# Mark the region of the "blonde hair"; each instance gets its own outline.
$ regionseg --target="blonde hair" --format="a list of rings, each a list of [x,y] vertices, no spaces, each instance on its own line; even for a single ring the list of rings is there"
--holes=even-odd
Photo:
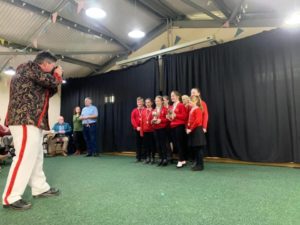
[[[185,100],[186,100],[190,101],[190,97],[187,95],[183,95],[181,96],[182,102]]]
[[[191,101],[197,105],[199,108],[200,106],[200,108],[203,112],[203,107],[201,98],[198,96],[191,96],[190,101]]]
[[[136,101],[143,101],[144,103],[144,99],[141,97],[137,97]]]

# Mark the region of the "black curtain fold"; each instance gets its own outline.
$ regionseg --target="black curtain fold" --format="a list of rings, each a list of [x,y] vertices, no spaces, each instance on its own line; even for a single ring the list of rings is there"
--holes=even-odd
[[[190,52],[167,56],[163,57],[164,75],[163,93],[168,94],[173,90],[178,90],[182,93],[189,93],[192,86],[201,88],[202,97],[208,104],[209,114],[208,145],[208,156],[228,157],[247,161],[270,162],[300,162],[300,103],[299,99],[300,95],[299,87],[300,83],[300,30],[289,30],[278,29],[261,33],[244,39]]]
[[[151,59],[140,65],[91,77],[80,78],[76,79],[69,79],[66,84],[62,86],[61,109],[61,114],[66,118],[64,119],[72,125],[72,110],[77,104],[84,108],[84,98],[88,96],[93,99],[93,104],[97,106],[99,112],[97,132],[98,148],[102,151],[126,151],[135,149],[135,142],[134,133],[130,121],[130,115],[133,108],[136,107],[136,100],[137,96],[145,96],[153,98],[159,91],[158,78],[158,63],[157,59]],[[105,98],[110,96],[114,96],[116,102],[112,103],[105,103]]]

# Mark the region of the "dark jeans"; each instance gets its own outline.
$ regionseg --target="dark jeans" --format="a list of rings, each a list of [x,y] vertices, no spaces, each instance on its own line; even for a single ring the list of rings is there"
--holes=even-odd
[[[168,153],[167,146],[167,142],[168,142],[166,130],[165,128],[161,128],[163,129],[158,129],[154,131],[155,140],[157,144],[160,157],[163,160],[167,160],[167,151]]]
[[[185,125],[180,125],[174,128],[171,128],[172,139],[173,147],[177,150],[179,158],[179,161],[183,161],[185,160],[185,156],[186,148],[184,139],[186,134],[185,131]]]
[[[141,160],[145,158],[145,157],[143,153],[143,137],[140,136],[140,132],[136,130],[135,129],[136,139],[136,148],[137,146],[136,154],[136,158],[137,160]]]
[[[88,127],[86,126],[83,127],[83,135],[87,146],[87,150],[88,154],[96,154],[97,152],[96,135],[96,128],[97,128],[96,124]]]

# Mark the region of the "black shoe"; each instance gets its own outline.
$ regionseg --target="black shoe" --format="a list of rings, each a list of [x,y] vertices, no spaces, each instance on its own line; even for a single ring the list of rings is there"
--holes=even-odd
[[[142,160],[138,159],[134,162],[136,163],[140,163],[141,161]]]
[[[161,160],[158,164],[157,166],[162,166],[163,162],[163,160]]]
[[[162,166],[167,166],[168,165],[168,161],[165,159],[164,161],[163,159]]]
[[[58,196],[59,194],[59,189],[55,188],[50,188],[49,190],[45,192],[38,195],[32,196],[35,198],[50,197],[54,196]]]
[[[190,169],[193,171],[200,171],[204,170],[204,167],[202,166],[195,166]]]
[[[93,156],[96,157],[100,157],[99,153],[93,153]]]
[[[7,205],[3,205],[3,208],[10,208],[16,210],[26,210],[31,208],[31,203],[29,202],[24,201],[26,200],[21,199],[11,204]]]
[[[152,164],[152,165],[156,163],[154,157],[150,163]]]
[[[89,154],[85,155],[85,157],[91,157],[92,155],[93,154]]]
[[[152,161],[150,159],[146,159],[144,162],[146,164],[148,164]]]

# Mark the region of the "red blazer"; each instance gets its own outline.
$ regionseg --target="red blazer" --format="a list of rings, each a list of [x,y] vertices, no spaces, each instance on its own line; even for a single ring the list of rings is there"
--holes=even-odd
[[[142,112],[141,130],[141,136],[143,136],[143,133],[146,132],[153,132],[154,130],[152,126],[151,121],[153,118],[152,114],[153,110],[152,107],[150,110],[146,108],[144,108]]]
[[[137,127],[141,127],[142,113],[142,112],[144,108],[140,109],[137,108],[133,109],[133,110],[131,114],[131,123],[134,129],[135,129],[136,131]]]
[[[202,116],[202,124],[203,128],[207,129],[208,123],[208,117],[209,119],[207,104],[202,100],[201,99],[201,103],[203,107]]]
[[[203,111],[198,107],[195,108],[190,111],[188,120],[187,125],[187,129],[193,130],[198,127],[201,126],[206,129],[207,129],[208,118],[208,114],[207,107],[205,103],[203,105],[203,101],[202,100]]]
[[[163,106],[162,106],[161,110],[158,116],[157,115],[157,119],[159,119],[162,121],[158,124],[154,124],[154,122],[152,125],[154,129],[159,129],[166,128],[168,124],[168,121],[166,117],[167,113],[167,108]],[[158,114],[156,109],[154,109],[153,112],[156,112]]]
[[[192,108],[190,105],[186,105],[188,106],[184,106],[186,107],[187,115],[189,115],[189,113]]]
[[[177,105],[177,106],[174,111],[173,106],[174,108],[174,104],[173,103],[172,110],[173,110],[176,115],[176,117],[171,121],[170,126],[172,128],[174,128],[180,125],[182,125],[186,124],[186,122],[188,118],[188,116],[186,108],[183,103],[179,102]]]

